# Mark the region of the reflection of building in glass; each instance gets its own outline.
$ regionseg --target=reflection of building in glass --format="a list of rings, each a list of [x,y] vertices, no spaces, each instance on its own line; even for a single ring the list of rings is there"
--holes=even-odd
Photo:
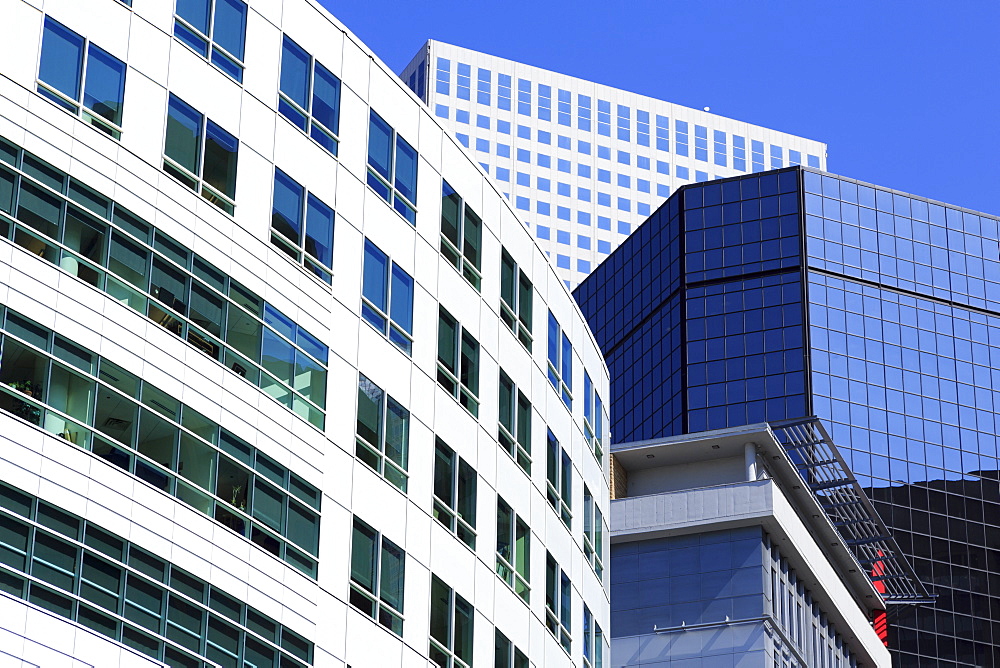
[[[797,472],[796,452],[786,450],[782,428],[761,424],[615,445],[612,450],[616,487],[611,506],[612,656],[613,666],[680,665],[691,662],[722,666],[760,667],[889,666],[891,657],[870,622],[885,607],[876,585],[858,565],[825,509]]]
[[[681,185],[800,164],[826,170],[826,144],[695,109],[430,39],[400,75],[494,179],[551,258],[559,276],[574,287]]]
[[[218,0],[51,2],[10,1],[0,21],[0,664],[23,666],[229,667],[466,666],[599,666],[606,660],[610,611],[606,572],[608,373],[576,303],[509,202],[419,99],[336,19],[310,0]],[[545,334],[556,324],[555,378],[550,382]]]
[[[629,441],[809,415],[821,417],[862,485],[877,502],[881,515],[937,598],[935,605],[901,611],[890,619],[890,644],[899,665],[994,666],[1000,631],[1000,569],[994,536],[1000,528],[996,478],[979,472],[997,469],[1000,368],[1000,260],[997,218],[802,168],[690,186],[673,196],[575,292],[611,367],[616,440]]]

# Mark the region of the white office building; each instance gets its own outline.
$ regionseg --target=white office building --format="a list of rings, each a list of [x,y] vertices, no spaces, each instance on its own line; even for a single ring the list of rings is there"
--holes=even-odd
[[[0,577],[0,666],[462,667],[598,666],[607,661],[610,610],[605,537],[608,531],[607,368],[574,300],[514,208],[435,115],[372,52],[314,0],[0,0]]]
[[[491,175],[552,260],[560,277],[573,288],[678,187],[694,182],[801,164],[826,170],[826,144],[467,49],[432,40],[425,44],[400,76]]]

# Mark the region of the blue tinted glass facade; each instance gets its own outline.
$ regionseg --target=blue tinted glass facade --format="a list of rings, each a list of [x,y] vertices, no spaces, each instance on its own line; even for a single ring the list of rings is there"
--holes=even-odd
[[[939,597],[933,606],[903,608],[890,623],[890,644],[897,666],[1000,666],[1000,463],[997,434],[1000,423],[1000,253],[998,219],[808,169],[795,168],[688,186],[674,195],[577,289],[576,295],[612,370],[613,439],[622,442],[816,414],[823,422],[925,584]]]

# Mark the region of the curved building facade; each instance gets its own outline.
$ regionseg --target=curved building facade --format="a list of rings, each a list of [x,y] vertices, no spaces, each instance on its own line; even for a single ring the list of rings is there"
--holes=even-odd
[[[18,665],[73,666],[602,666],[610,616],[606,565],[608,373],[594,339],[568,291],[504,196],[416,96],[337,20],[310,0],[196,0],[77,3],[67,0],[5,0],[0,32],[0,606],[0,655]]]

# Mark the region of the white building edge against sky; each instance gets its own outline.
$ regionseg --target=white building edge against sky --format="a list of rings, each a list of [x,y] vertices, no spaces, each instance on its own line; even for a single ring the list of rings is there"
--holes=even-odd
[[[573,288],[677,188],[688,183],[799,164],[827,169],[827,144],[467,49],[430,39],[400,75],[493,178],[551,258],[560,277]]]
[[[71,666],[223,665],[364,666],[489,665],[497,654],[510,666],[580,666],[607,661],[609,605],[605,552],[608,514],[606,368],[576,304],[514,208],[425,105],[352,34],[312,0],[170,2],[103,0],[4,0],[0,34],[0,556],[0,655],[18,665]]]

